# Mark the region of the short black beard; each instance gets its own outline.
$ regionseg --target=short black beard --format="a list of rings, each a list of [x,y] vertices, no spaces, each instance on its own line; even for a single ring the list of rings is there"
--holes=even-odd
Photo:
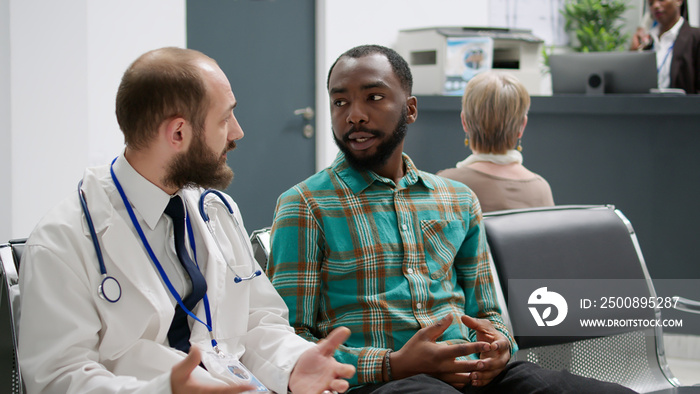
[[[221,156],[217,155],[211,151],[205,143],[202,132],[196,134],[187,152],[178,154],[171,162],[168,167],[168,171],[163,183],[167,185],[179,188],[193,188],[197,187],[208,188],[225,189],[231,182],[233,178],[233,171],[226,163],[221,161]],[[227,147],[227,151],[234,149],[236,145],[233,140]]]
[[[384,165],[404,139],[407,132],[407,111],[404,107],[400,118],[390,138],[377,147],[376,153],[371,156],[363,158],[359,158],[354,155],[348,147],[349,137],[352,133],[360,131],[371,134],[375,136],[381,136],[383,132],[376,130],[372,130],[361,127],[357,128],[353,126],[348,132],[343,135],[342,142],[336,137],[335,133],[333,133],[334,140],[339,149],[343,152],[350,166],[359,171],[373,171],[378,169]]]

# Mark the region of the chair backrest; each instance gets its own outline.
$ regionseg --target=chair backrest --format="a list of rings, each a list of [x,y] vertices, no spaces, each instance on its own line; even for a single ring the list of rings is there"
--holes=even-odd
[[[520,349],[514,359],[531,361],[551,369],[565,369],[576,374],[622,384],[640,392],[659,390],[679,385],[667,366],[664,356],[661,328],[656,327],[638,327],[633,324],[593,328],[582,327],[581,319],[591,314],[605,321],[609,319],[657,319],[661,311],[655,308],[601,309],[601,295],[628,295],[656,297],[632,226],[622,213],[610,206],[560,206],[558,207],[494,212],[483,215],[489,247],[505,298],[515,337]],[[555,301],[543,302],[546,297],[555,300],[564,298],[564,320],[557,322],[552,320],[552,310],[557,307],[557,321],[562,311]],[[588,308],[583,308],[586,299]]]
[[[254,256],[256,260],[264,272],[266,270],[270,249],[270,234],[271,228],[267,227],[257,230],[253,231],[250,237],[251,243],[253,248]]]
[[[20,311],[19,300],[18,269],[24,245],[24,240],[13,240],[6,244],[0,245],[0,266],[2,278],[0,285],[0,388],[5,387],[1,392],[21,393],[25,391],[21,376],[17,351],[17,342],[18,324]]]

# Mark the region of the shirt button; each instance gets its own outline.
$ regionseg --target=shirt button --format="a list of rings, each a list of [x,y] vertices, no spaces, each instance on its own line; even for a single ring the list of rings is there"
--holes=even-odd
[[[405,224],[401,224],[403,225],[401,226],[403,230],[407,230],[408,228],[409,227]]]
[[[421,308],[422,310],[422,305],[421,303],[417,303],[416,306],[416,308],[420,310]]]
[[[414,270],[412,268],[408,268],[407,271],[408,274],[413,274]]]

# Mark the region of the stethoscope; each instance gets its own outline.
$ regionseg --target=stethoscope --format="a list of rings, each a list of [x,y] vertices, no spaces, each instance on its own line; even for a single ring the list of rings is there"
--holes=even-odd
[[[262,274],[261,270],[255,270],[255,260],[251,250],[246,247],[246,239],[230,205],[222,193],[217,190],[207,189],[200,195],[199,206],[200,214],[206,225],[228,267],[234,275],[234,283],[238,283],[252,279]],[[215,234],[206,210],[205,197],[209,194],[214,194],[227,209],[232,218],[239,238],[242,244],[248,251],[252,274],[244,277],[239,276],[228,262]],[[206,292],[203,298],[206,319],[206,323],[189,310],[184,304],[180,296],[173,286],[147,240],[125,193],[114,172],[113,166],[116,158],[111,163],[110,172],[116,187],[123,201],[132,222],[142,242],[170,293],[183,310],[194,319],[205,326],[209,333],[212,346],[216,352],[220,353],[214,334],[209,302]],[[116,278],[107,274],[102,252],[84,194],[81,180],[78,185],[78,193],[81,207],[85,215],[91,237],[97,256],[102,280],[98,288],[98,295],[103,299],[111,303],[116,303],[121,298],[122,290],[120,285]],[[198,268],[196,246],[189,215],[186,215],[186,224],[195,263]]]
[[[201,194],[198,205],[200,214],[205,223],[230,271],[234,274],[234,284],[250,280],[261,275],[261,270],[255,270],[255,260],[251,250],[246,247],[246,240],[239,223],[234,214],[233,208],[220,191],[212,189],[207,189]],[[247,276],[240,276],[228,262],[221,246],[216,236],[207,211],[208,204],[205,203],[205,197],[210,194],[216,196],[221,204],[225,206],[231,216],[239,239],[248,253],[252,273]],[[116,303],[121,298],[122,290],[117,279],[107,274],[104,259],[84,193],[81,188],[82,180],[78,183],[78,194],[82,210],[85,216],[92,241],[95,249],[102,278],[97,290],[100,297],[111,303]],[[124,201],[130,216],[146,248],[169,289],[176,299],[180,298],[176,291],[171,286],[166,274],[149,246],[141,228],[136,219],[130,204],[113,170],[113,160],[110,170],[118,190]],[[190,220],[188,215],[186,221],[190,244],[196,261],[196,248]]]
[[[102,281],[98,287],[98,295],[103,299],[112,303],[116,303],[121,297],[121,287],[119,283],[114,277],[107,275],[107,273],[100,245],[94,228],[94,224],[91,217],[83,191],[81,190],[82,180],[79,181],[78,188],[78,193],[82,209],[85,215],[91,237],[96,253],[102,277]]]
[[[254,263],[255,259],[250,248],[246,247],[246,240],[240,225],[234,214],[233,209],[230,204],[224,196],[223,193],[218,190],[212,189],[206,189],[200,196],[198,207],[199,207],[199,212],[217,246],[222,257],[225,261],[225,255],[217,237],[214,235],[214,231],[208,214],[206,210],[205,197],[210,194],[212,194],[218,198],[218,201],[226,207],[234,223],[238,237],[242,244],[249,254],[249,259],[251,267],[251,274],[247,276],[243,277],[237,274],[231,265],[226,260],[226,263],[229,269],[234,275],[234,282],[237,283],[244,281],[250,280],[262,274],[261,270],[256,270]],[[194,244],[192,238],[190,243]],[[190,230],[190,234],[192,234],[191,229]]]

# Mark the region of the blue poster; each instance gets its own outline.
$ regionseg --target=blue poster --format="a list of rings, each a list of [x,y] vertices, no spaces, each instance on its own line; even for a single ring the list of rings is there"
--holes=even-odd
[[[443,90],[443,94],[461,96],[468,81],[480,72],[486,71],[492,69],[493,59],[493,49],[494,45],[492,37],[452,37],[447,39],[446,59],[445,68],[445,80]]]

